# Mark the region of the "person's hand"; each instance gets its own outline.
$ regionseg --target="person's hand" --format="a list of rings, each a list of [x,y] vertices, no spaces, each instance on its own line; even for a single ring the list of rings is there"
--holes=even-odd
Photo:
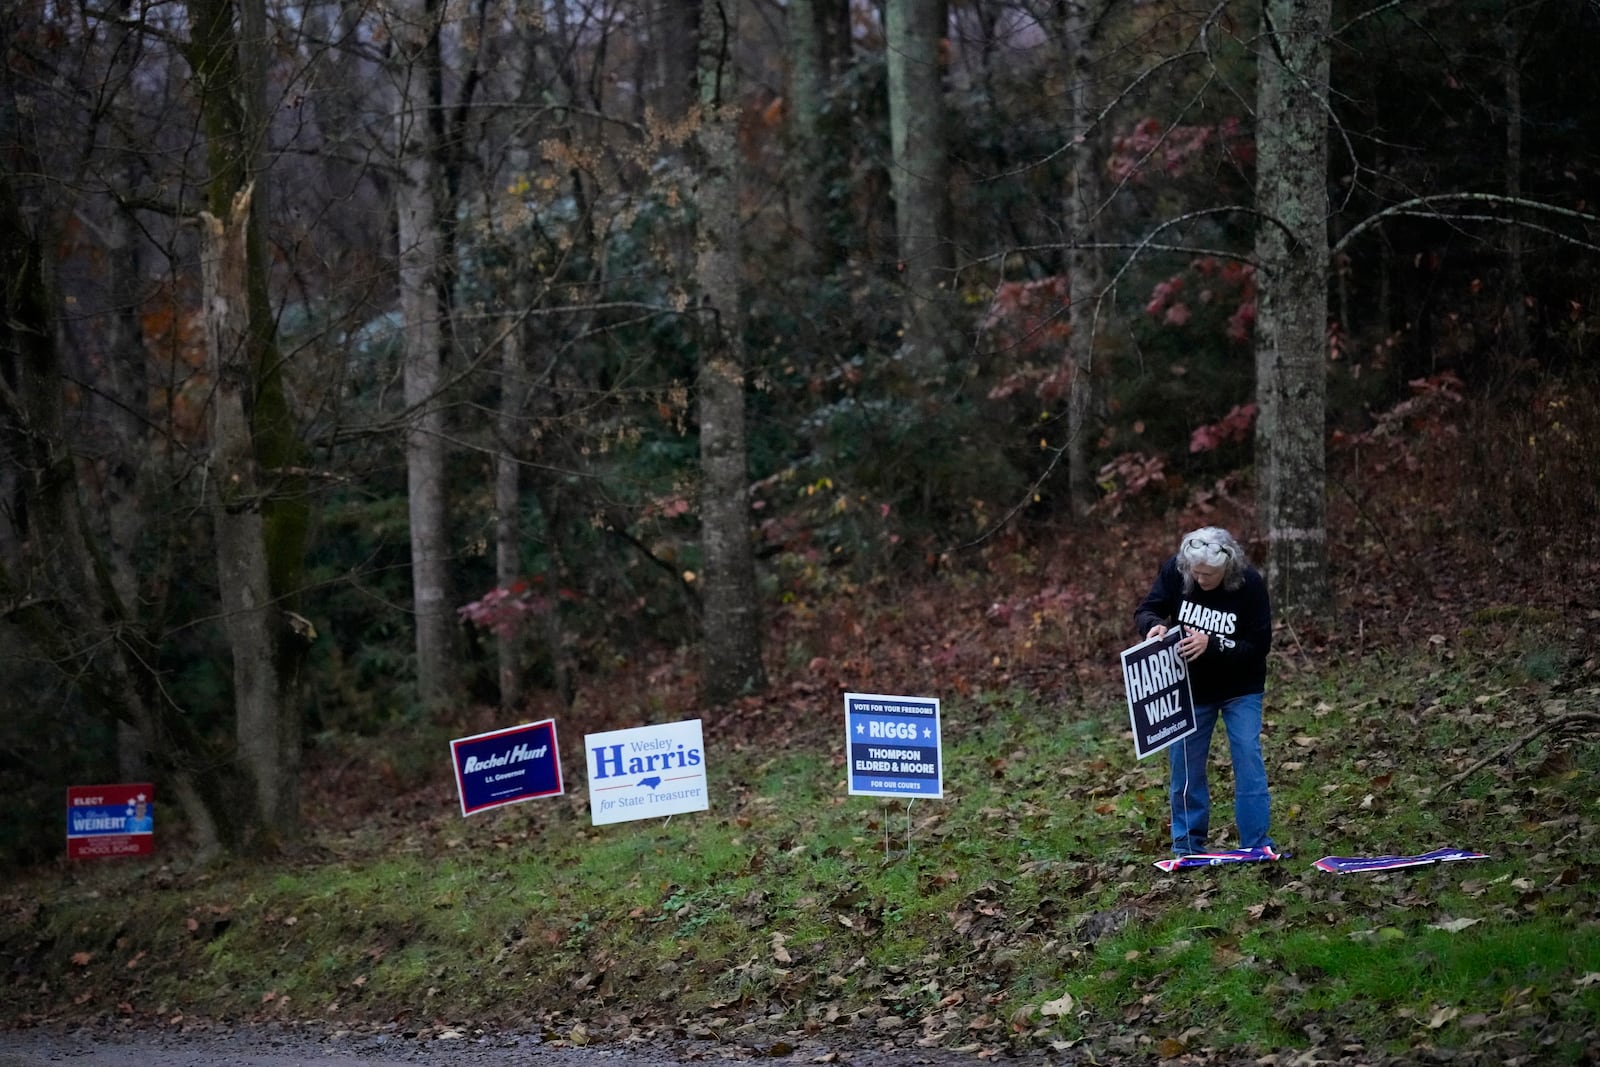
[[[1165,624],[1157,623],[1146,633],[1146,640],[1153,640],[1164,636],[1168,632],[1168,628]]]
[[[1209,644],[1209,635],[1203,631],[1188,628],[1178,643],[1178,650],[1185,661],[1192,661],[1205,652]]]

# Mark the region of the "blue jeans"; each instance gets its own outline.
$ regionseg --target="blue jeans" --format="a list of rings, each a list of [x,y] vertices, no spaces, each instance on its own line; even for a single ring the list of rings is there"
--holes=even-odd
[[[1179,855],[1205,851],[1210,819],[1210,799],[1207,781],[1207,764],[1210,744],[1219,713],[1226,729],[1234,774],[1236,823],[1242,848],[1270,846],[1270,799],[1260,740],[1263,694],[1256,693],[1196,706],[1197,732],[1169,746],[1170,786],[1173,852]]]

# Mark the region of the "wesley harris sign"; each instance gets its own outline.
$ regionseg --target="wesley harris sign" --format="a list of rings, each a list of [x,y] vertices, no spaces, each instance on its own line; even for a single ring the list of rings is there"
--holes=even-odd
[[[701,720],[686,721],[592,734],[585,737],[592,825],[599,825],[709,809]]]
[[[1120,653],[1137,758],[1144,759],[1196,731],[1197,726],[1187,667],[1177,648],[1182,636],[1181,628],[1174,627],[1162,637],[1145,641]]]
[[[848,793],[852,795],[942,798],[942,758],[938,699],[846,693],[845,698],[846,726],[846,750],[849,762]]]

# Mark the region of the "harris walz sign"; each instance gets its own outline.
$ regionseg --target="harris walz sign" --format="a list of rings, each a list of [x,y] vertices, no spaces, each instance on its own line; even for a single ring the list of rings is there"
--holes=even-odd
[[[1161,637],[1145,641],[1122,652],[1121,659],[1136,755],[1141,760],[1196,732],[1197,725],[1187,666],[1176,646],[1182,637],[1182,628],[1175,627]]]

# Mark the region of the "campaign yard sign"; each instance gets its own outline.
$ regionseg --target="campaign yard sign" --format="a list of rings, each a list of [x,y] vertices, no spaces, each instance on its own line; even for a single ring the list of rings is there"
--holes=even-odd
[[[451,741],[452,757],[463,816],[536,798],[563,794],[563,788],[554,719],[537,722],[471,736]]]
[[[1162,637],[1144,641],[1120,653],[1137,759],[1141,759],[1160,751],[1198,730],[1187,666],[1177,648],[1183,632],[1175,627]]]
[[[685,721],[597,733],[585,736],[592,826],[698,811],[709,809],[701,719]]]
[[[942,798],[942,742],[940,732],[940,701],[934,698],[845,693],[846,749],[849,760],[848,791],[849,795]]]
[[[68,787],[67,796],[67,852],[70,859],[150,855],[153,851],[153,787],[151,783]]]

